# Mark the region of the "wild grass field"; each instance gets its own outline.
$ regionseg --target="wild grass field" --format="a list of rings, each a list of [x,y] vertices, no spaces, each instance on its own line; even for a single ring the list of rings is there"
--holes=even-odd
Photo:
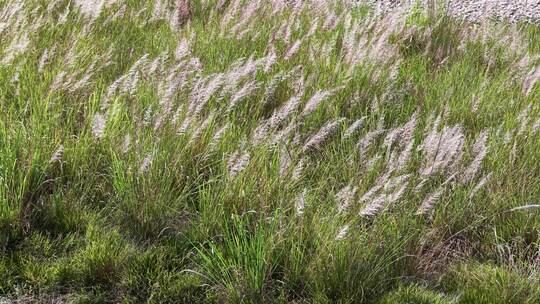
[[[377,15],[367,7],[342,1],[230,0],[165,1],[64,0],[0,0],[0,303],[434,303],[540,303],[540,83],[540,25],[493,21],[474,24],[418,7]]]

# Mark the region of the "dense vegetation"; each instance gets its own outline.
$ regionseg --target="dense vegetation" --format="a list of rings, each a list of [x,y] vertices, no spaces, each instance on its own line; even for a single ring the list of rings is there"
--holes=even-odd
[[[540,102],[540,26],[494,22],[472,24],[418,8],[376,16],[369,8],[338,1],[283,1],[202,0],[198,1],[0,0],[0,297],[23,303],[142,303],[540,303]]]

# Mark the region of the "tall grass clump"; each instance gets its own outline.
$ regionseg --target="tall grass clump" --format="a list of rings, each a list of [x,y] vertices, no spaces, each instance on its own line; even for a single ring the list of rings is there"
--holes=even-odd
[[[61,302],[94,303],[538,303],[540,163],[540,38],[538,24],[510,24],[503,21],[474,24],[420,6],[377,14],[370,7],[347,1],[232,0],[74,1],[38,1],[0,0],[0,246],[0,301],[23,303]]]

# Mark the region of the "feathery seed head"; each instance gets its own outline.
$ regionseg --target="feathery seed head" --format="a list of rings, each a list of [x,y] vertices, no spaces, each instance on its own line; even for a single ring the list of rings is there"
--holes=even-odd
[[[333,134],[335,134],[340,125],[344,118],[341,118],[336,120],[327,122],[325,125],[321,127],[317,133],[310,137],[302,149],[305,152],[320,149],[329,139]]]
[[[274,112],[272,116],[269,121],[269,126],[273,128],[277,127],[285,121],[298,107],[300,103],[300,97],[298,96],[293,96],[280,108]]]
[[[246,152],[242,154],[239,153],[241,152],[236,152],[229,158],[228,163],[229,176],[233,177],[237,176],[237,174],[244,170],[248,164],[250,160],[250,154]]]
[[[301,116],[306,116],[310,114],[314,111],[316,110],[320,103],[330,96],[331,96],[331,92],[327,91],[319,91],[315,93],[305,105],[303,110],[301,114]]]
[[[307,160],[304,158],[302,158],[297,164],[294,169],[293,172],[291,179],[294,181],[298,181],[301,177],[303,173],[305,167],[307,163]]]
[[[434,209],[441,196],[443,195],[446,189],[445,187],[441,186],[441,187],[431,194],[424,200],[419,208],[416,213],[418,215],[423,215],[428,213]]]
[[[365,116],[355,121],[346,131],[343,137],[346,139],[350,137],[356,133],[357,131],[363,127],[366,118]]]
[[[348,184],[336,194],[336,198],[339,204],[338,207],[338,213],[342,213],[343,212],[349,207],[357,192],[358,188],[359,187],[354,186],[353,188],[351,184]]]
[[[471,199],[488,183],[491,179],[493,175],[493,172],[490,172],[490,173],[483,177],[475,186],[471,191],[469,197],[469,199]]]
[[[210,143],[211,150],[212,149],[214,149],[219,143],[225,134],[228,129],[230,128],[230,124],[228,123],[227,123],[216,132],[213,137]]]
[[[296,198],[295,203],[296,212],[297,216],[302,216],[304,212],[305,206],[305,197],[307,193],[307,189],[304,189],[300,195]]]
[[[95,138],[99,140],[103,138],[104,136],[105,129],[106,123],[106,119],[102,114],[98,113],[94,116],[92,127],[92,132]]]
[[[299,50],[301,46],[302,42],[302,39],[297,39],[294,44],[290,46],[290,47],[284,56],[284,59],[287,60],[291,59]]]
[[[49,162],[51,164],[58,163],[56,162],[61,162],[62,160],[63,155],[64,151],[64,147],[63,145],[59,145],[57,149],[53,154]]]
[[[285,145],[280,146],[279,154],[280,158],[279,165],[279,173],[281,177],[285,176],[285,175],[290,167],[291,163],[292,163],[292,159],[287,149],[286,149]]]
[[[336,242],[337,241],[344,239],[347,236],[350,225],[346,224],[348,225],[343,226],[338,233],[335,238]]]
[[[476,140],[472,149],[475,157],[469,166],[465,169],[460,178],[461,183],[467,183],[471,181],[476,175],[481,168],[483,161],[487,154],[487,146],[488,134],[486,130],[483,130]]]
[[[388,201],[387,196],[386,194],[382,194],[373,200],[362,209],[359,214],[362,217],[371,217],[375,216],[381,212],[385,207]]]
[[[147,154],[144,159],[143,159],[139,168],[139,174],[143,174],[143,173],[147,172],[151,165],[154,159],[154,158],[153,154]]]
[[[121,150],[124,154],[128,152],[130,148],[131,142],[131,136],[130,134],[126,134],[125,138],[124,136],[124,141],[122,145],[122,149]]]

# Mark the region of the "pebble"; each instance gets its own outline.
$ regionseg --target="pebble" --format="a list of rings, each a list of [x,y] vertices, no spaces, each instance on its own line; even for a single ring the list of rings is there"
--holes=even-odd
[[[474,22],[480,22],[487,19],[498,20],[505,20],[514,23],[519,22],[540,23],[540,0],[448,0],[442,4],[442,9],[452,16]],[[398,9],[408,9],[416,5],[417,0],[350,0],[356,4],[367,4],[373,7],[379,13],[383,13]],[[421,0],[419,5],[425,7],[430,0]],[[432,2],[440,3],[440,1],[436,0]]]

